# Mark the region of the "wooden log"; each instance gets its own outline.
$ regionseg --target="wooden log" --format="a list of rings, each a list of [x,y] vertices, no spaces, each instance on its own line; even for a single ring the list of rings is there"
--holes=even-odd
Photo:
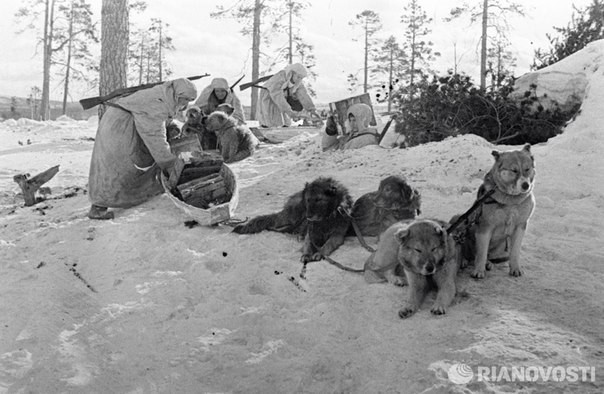
[[[207,209],[209,208],[209,203],[204,197],[197,195],[192,195],[185,199],[182,200],[187,204],[198,208]]]
[[[225,198],[223,198],[227,195],[227,191],[226,187],[222,187],[214,190],[210,192],[210,199],[209,197],[210,202],[218,202],[220,203],[225,202]]]
[[[222,181],[211,184],[208,184],[204,186],[197,188],[182,189],[181,194],[182,198],[186,198],[189,196],[194,194],[204,196],[210,193],[214,190],[221,188],[225,188],[226,187],[223,181]]]
[[[194,193],[187,196],[183,198],[183,201],[188,204],[199,208],[208,209],[210,206],[210,204],[217,205],[228,201],[226,188],[223,184],[221,187],[204,194]]]
[[[212,166],[197,168],[188,168],[183,171],[179,180],[179,183],[184,184],[182,183],[187,183],[193,180],[208,176],[209,175],[217,173],[220,171],[221,165],[215,165],[217,166]]]
[[[212,174],[202,178],[194,179],[186,183],[177,186],[178,190],[182,193],[184,191],[190,190],[194,190],[204,186],[210,184],[223,180],[220,174]]]
[[[199,185],[192,185],[187,188],[183,188],[179,189],[182,197],[185,198],[193,194],[202,195],[202,196],[210,192],[219,188],[226,188],[225,184],[222,178],[216,178],[216,180],[211,180],[203,184]]]
[[[203,177],[194,179],[183,183],[181,177],[177,186],[179,189],[184,188],[190,187],[193,183],[202,183],[220,176],[220,175],[219,171],[218,173],[213,173]]]
[[[40,187],[54,177],[58,173],[59,169],[59,165],[57,165],[31,178],[29,178],[30,174],[18,174],[13,177],[14,181],[20,185],[25,202],[25,206],[33,206],[36,202],[35,193]]]
[[[223,161],[222,157],[218,157],[211,155],[212,156],[193,157],[191,160],[191,164],[186,167],[189,168],[198,168],[203,167],[214,166],[222,164],[224,160]]]
[[[211,200],[216,198],[216,195],[224,195],[226,192],[226,187],[224,183],[225,182],[221,182],[196,191],[198,193],[201,195],[206,196],[206,200]]]

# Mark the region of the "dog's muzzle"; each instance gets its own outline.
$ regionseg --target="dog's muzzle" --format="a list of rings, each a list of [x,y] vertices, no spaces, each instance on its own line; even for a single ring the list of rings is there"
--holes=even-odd
[[[533,184],[530,179],[526,178],[522,179],[520,179],[518,183],[519,194],[524,194],[529,192],[532,191]]]

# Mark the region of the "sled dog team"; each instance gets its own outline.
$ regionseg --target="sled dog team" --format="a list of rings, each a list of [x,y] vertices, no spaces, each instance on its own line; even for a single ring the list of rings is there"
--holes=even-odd
[[[436,298],[430,312],[437,315],[445,314],[456,293],[456,277],[458,270],[473,260],[472,278],[483,279],[493,263],[508,261],[510,275],[517,277],[522,275],[519,261],[522,242],[529,220],[535,208],[533,192],[535,173],[535,163],[528,143],[522,149],[510,151],[492,151],[495,163],[486,175],[477,193],[478,209],[461,224],[462,232],[447,231],[459,216],[455,216],[448,222],[437,219],[416,218],[420,213],[421,195],[401,177],[391,176],[382,180],[377,191],[363,195],[354,203],[346,187],[331,177],[320,177],[305,185],[304,189],[289,197],[281,211],[256,217],[244,224],[236,226],[233,231],[242,234],[256,233],[265,230],[296,234],[304,238],[301,261],[307,263],[328,256],[343,243],[346,236],[379,236],[377,248],[365,262],[364,277],[370,283],[386,281],[399,286],[409,285],[409,297],[399,311],[400,318],[407,318],[417,311],[429,291],[436,290]]]

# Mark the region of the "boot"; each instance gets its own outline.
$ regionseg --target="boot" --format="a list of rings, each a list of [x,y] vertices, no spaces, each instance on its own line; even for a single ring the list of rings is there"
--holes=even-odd
[[[109,212],[107,207],[103,207],[92,204],[88,216],[90,219],[103,220],[107,220],[112,219],[114,218],[114,214],[113,212]]]

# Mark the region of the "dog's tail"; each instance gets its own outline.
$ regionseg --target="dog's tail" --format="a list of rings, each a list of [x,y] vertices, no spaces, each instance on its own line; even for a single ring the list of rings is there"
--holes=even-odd
[[[248,234],[257,233],[265,230],[280,231],[286,232],[287,231],[280,230],[278,220],[280,216],[279,213],[274,213],[272,214],[262,215],[252,219],[247,223],[236,226],[232,231],[239,234]]]

